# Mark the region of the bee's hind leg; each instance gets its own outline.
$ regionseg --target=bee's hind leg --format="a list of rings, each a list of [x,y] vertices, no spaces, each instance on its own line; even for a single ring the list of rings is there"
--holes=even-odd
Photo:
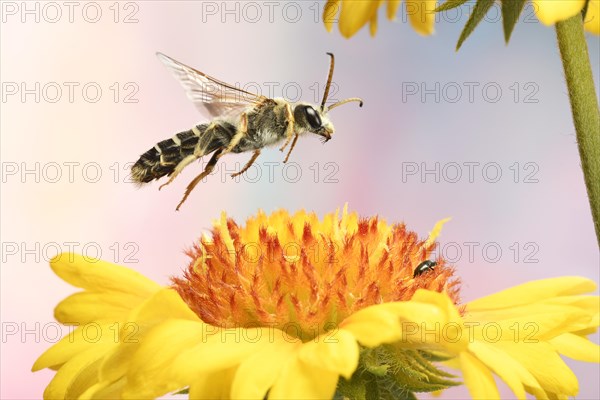
[[[200,181],[212,172],[220,157],[232,151],[235,147],[246,134],[248,124],[247,113],[242,113],[240,120],[240,125],[227,146],[228,147],[221,147],[215,151],[206,166],[203,172],[188,184],[184,196],[176,208],[177,211],[187,199],[189,195]]]
[[[181,172],[185,167],[194,161],[198,158],[196,155],[189,155],[179,162],[171,174],[171,175],[168,181],[160,186],[159,189],[160,190],[165,186],[169,185]]]
[[[178,211],[179,209],[187,199],[189,195],[200,181],[211,173],[223,152],[223,147],[214,152],[211,158],[207,164],[203,172],[200,174],[189,183],[186,189],[184,196],[178,205],[177,204],[176,210]]]
[[[248,170],[253,164],[259,156],[261,153],[261,149],[256,149],[258,150],[255,150],[251,158],[243,168],[238,172],[231,175],[231,178],[234,178],[242,174]]]

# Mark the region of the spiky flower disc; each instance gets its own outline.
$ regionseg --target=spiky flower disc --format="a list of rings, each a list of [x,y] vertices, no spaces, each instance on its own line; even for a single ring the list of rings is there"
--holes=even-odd
[[[239,226],[224,215],[215,225],[211,237],[205,236],[188,254],[193,258],[183,278],[174,278],[174,286],[184,300],[204,322],[224,328],[259,326],[270,326],[286,330],[290,334],[307,341],[335,327],[348,316],[367,306],[388,302],[410,300],[418,288],[447,293],[457,304],[458,300],[458,280],[453,277],[453,270],[439,257],[435,269],[413,278],[415,268],[430,256],[435,244],[432,240],[419,240],[416,234],[407,230],[404,224],[389,225],[380,218],[360,219],[356,213],[348,214],[345,208],[342,215],[329,214],[321,222],[315,214],[299,212],[292,216],[284,209],[268,216],[262,213],[248,220],[246,226]]]

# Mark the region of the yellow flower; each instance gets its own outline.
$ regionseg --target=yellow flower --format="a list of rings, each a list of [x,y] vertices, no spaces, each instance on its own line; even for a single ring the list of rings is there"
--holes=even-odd
[[[323,19],[326,29],[330,32],[339,13],[339,29],[343,36],[347,38],[352,36],[368,23],[370,23],[370,32],[373,37],[377,29],[377,16],[380,5],[385,1],[382,0],[328,0],[324,8]],[[431,35],[434,31],[435,14],[434,11],[437,0],[405,0],[406,13],[413,28],[417,32],[422,35]],[[387,0],[386,14],[389,20],[394,20],[401,1],[399,0]]]
[[[596,35],[600,35],[600,0],[589,0],[585,17],[584,24],[584,29]]]
[[[539,20],[546,25],[553,25],[558,22],[565,20],[581,12],[586,2],[585,0],[532,0],[534,9]],[[588,4],[584,24],[584,28],[588,31],[597,35],[600,34],[600,0],[590,0]]]
[[[562,277],[529,282],[471,302],[466,305],[464,324],[469,327],[470,338],[467,350],[449,363],[460,368],[473,398],[500,398],[492,376],[492,372],[499,376],[513,391],[519,399],[525,399],[525,392],[531,393],[537,398],[558,398],[575,396],[579,390],[577,378],[559,356],[561,354],[574,359],[596,363],[600,362],[600,348],[585,337],[594,332],[598,324],[600,302],[598,296],[581,296],[581,294],[594,291],[597,287],[592,281],[577,277]]]
[[[126,332],[137,327],[125,323],[130,312],[160,290],[160,286],[136,272],[116,265],[70,253],[64,253],[52,259],[50,264],[54,272],[65,281],[85,290],[67,297],[55,309],[55,318],[63,324],[77,326],[74,330],[40,356],[31,369],[35,371],[45,368],[59,370],[44,392],[44,398],[51,399],[76,398],[99,380],[98,371],[100,362],[113,349],[119,345],[118,331],[119,327],[124,327]]]
[[[594,282],[581,278],[557,278],[529,283],[459,306],[459,282],[442,258],[423,264],[430,256],[444,221],[439,222],[425,241],[401,225],[390,225],[378,218],[363,219],[345,210],[319,218],[301,211],[293,216],[282,210],[269,215],[260,213],[241,227],[224,215],[214,225],[211,237],[205,236],[188,252],[192,260],[182,278],[173,278],[173,286],[161,289],[131,271],[105,263],[92,263],[82,258],[67,259],[67,254],[51,263],[60,277],[85,289],[81,302],[71,300],[70,322],[121,324],[117,341],[112,333],[100,343],[58,343],[40,357],[33,369],[52,367],[59,370],[45,393],[45,398],[152,398],[189,387],[190,398],[275,399],[326,399],[338,394],[354,399],[358,389],[383,390],[402,392],[437,391],[456,384],[452,376],[438,369],[439,361],[460,369],[474,398],[499,398],[492,374],[496,374],[508,384],[518,398],[525,398],[525,391],[539,398],[571,396],[577,393],[577,380],[558,354],[597,363],[598,348],[585,337],[598,325],[598,296],[579,296],[595,288]],[[85,297],[100,294],[93,309]],[[90,353],[83,361],[78,357]]]
[[[567,19],[575,15],[581,11],[585,4],[585,0],[532,0],[533,6],[539,21],[547,25],[553,25],[557,22]]]

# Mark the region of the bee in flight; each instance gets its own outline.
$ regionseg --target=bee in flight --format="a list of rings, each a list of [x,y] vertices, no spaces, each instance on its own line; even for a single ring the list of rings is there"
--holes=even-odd
[[[334,55],[327,53],[331,58],[329,72],[322,102],[319,106],[303,102],[291,103],[282,98],[270,98],[245,91],[214,78],[181,63],[161,53],[157,53],[158,58],[172,71],[198,109],[213,118],[211,122],[198,125],[189,130],[175,134],[172,138],[160,142],[143,154],[132,167],[132,177],[135,182],[142,184],[166,176],[170,178],[159,189],[171,183],[186,166],[208,154],[212,155],[203,172],[190,182],[182,199],[176,209],[180,208],[198,183],[205,177],[211,173],[219,159],[228,153],[254,152],[244,168],[231,176],[236,177],[249,169],[259,156],[263,147],[282,143],[279,151],[284,151],[286,147],[291,146],[283,163],[287,162],[299,136],[305,133],[311,133],[321,136],[325,142],[331,139],[334,129],[327,113],[334,108],[352,101],[363,103],[360,98],[349,98],[328,106],[326,104],[334,69]]]

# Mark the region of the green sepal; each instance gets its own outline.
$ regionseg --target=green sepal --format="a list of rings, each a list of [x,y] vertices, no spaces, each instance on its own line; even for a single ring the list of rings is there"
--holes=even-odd
[[[448,0],[448,1],[442,4],[433,11],[438,12],[440,12],[452,9],[458,7],[467,2],[467,0]]]
[[[439,369],[433,364],[434,360],[448,360],[449,356],[417,350],[409,350],[393,345],[383,345],[373,349],[361,349],[359,366],[349,381],[340,377],[334,399],[339,400],[345,399],[356,400],[396,400],[400,399],[413,400],[416,392],[431,392],[445,389],[460,384],[453,375]]]
[[[364,379],[364,376],[360,375],[358,376],[354,376],[349,380],[344,379],[346,378],[341,377],[338,382],[336,392],[333,399],[336,400],[352,399],[353,400],[367,400],[367,383]]]
[[[364,370],[361,374],[355,375],[349,381],[341,378],[338,384],[334,400],[417,400],[415,394],[401,387],[391,378],[386,376],[382,377],[371,375]]]
[[[476,27],[481,21],[487,12],[491,7],[494,4],[495,0],[477,0],[473,10],[459,38],[456,48],[457,52],[459,50],[462,44],[470,35]]]
[[[429,351],[425,352],[421,352],[421,354],[427,361],[434,362],[440,362],[447,361],[453,358],[453,357],[446,354],[434,352],[435,351]]]
[[[396,367],[391,373],[396,381],[403,387],[408,389],[413,392],[430,392],[439,390],[460,384],[451,379],[455,376],[437,368],[424,356],[422,351],[414,350],[397,349],[391,346],[384,346],[385,356],[396,360]]]
[[[390,365],[381,360],[378,349],[361,349],[360,358],[361,367],[367,372],[376,376],[380,376],[381,377],[385,376],[388,372]]]
[[[526,0],[502,0],[502,8],[503,28],[504,32],[505,42],[508,43],[514,28],[524,7]]]

